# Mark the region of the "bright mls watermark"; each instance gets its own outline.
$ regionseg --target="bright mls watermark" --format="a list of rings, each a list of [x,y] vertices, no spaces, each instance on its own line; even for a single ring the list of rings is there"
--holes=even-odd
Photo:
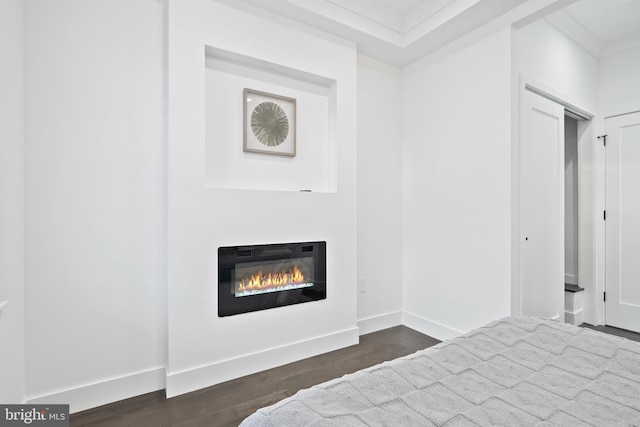
[[[64,427],[69,427],[69,405],[0,405],[0,427],[21,426]]]

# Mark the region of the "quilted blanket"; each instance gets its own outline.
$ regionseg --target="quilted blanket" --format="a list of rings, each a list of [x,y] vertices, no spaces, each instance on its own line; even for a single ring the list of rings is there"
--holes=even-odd
[[[522,317],[502,319],[464,335],[410,355],[344,376],[299,392],[291,397],[258,411],[243,421],[240,427],[269,426],[481,426],[552,426],[640,426],[640,343],[554,321]]]

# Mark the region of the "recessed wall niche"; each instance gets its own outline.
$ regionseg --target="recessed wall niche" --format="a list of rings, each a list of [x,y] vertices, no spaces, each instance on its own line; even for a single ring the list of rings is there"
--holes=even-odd
[[[308,191],[326,193],[337,193],[337,151],[335,134],[336,108],[336,84],[335,80],[235,53],[207,46],[205,50],[205,188],[289,191]],[[296,100],[296,156],[292,157],[243,151],[243,92],[245,88],[275,94]]]

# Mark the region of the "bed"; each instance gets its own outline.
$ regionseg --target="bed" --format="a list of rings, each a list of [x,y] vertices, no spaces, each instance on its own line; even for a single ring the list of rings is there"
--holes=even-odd
[[[515,426],[554,425],[577,426],[640,426],[640,343],[595,331],[549,320],[524,317],[509,317],[495,322],[464,335],[410,355],[377,365],[301,391],[273,405],[260,409],[242,422],[241,427],[268,426],[457,426],[492,425]]]

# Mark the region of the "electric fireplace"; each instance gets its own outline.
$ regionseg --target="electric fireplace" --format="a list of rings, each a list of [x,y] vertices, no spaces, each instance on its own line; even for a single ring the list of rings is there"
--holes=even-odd
[[[295,243],[225,247],[218,248],[218,316],[221,317],[301,303],[326,299],[326,242]]]

